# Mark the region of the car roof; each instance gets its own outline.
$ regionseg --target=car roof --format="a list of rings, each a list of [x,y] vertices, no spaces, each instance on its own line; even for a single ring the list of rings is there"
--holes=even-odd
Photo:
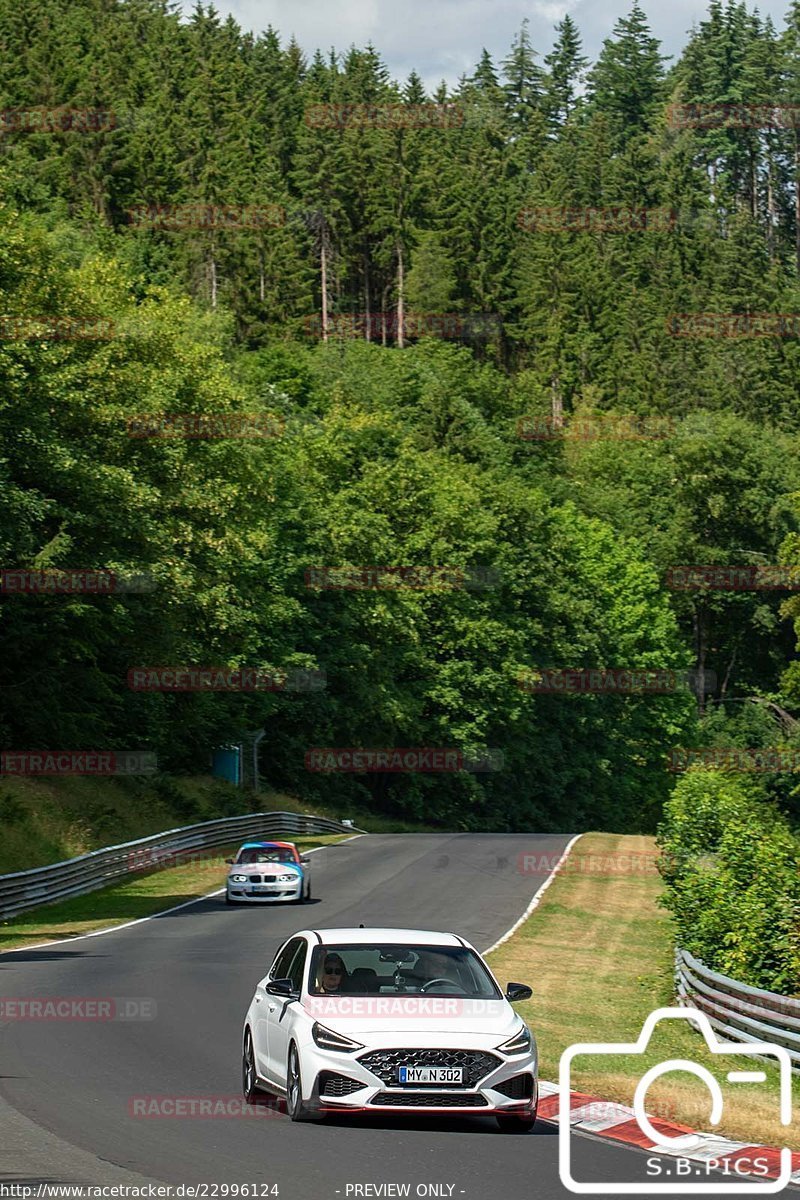
[[[392,944],[402,944],[407,943],[456,947],[464,945],[463,941],[452,933],[437,931],[398,928],[376,927],[340,927],[335,928],[308,930],[302,932],[319,935],[324,945],[336,942],[358,944],[365,943],[384,942]]]
[[[250,841],[245,843],[240,847],[240,851],[245,849],[256,848],[254,849],[269,848],[285,848],[296,849],[294,843],[279,841],[272,841],[268,842],[262,841]]]

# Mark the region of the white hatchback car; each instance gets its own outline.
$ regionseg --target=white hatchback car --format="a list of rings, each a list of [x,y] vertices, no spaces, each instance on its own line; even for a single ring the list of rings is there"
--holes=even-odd
[[[537,1050],[534,1036],[510,1005],[533,994],[527,985],[509,983],[504,994],[480,954],[460,936],[450,933],[401,929],[360,927],[300,931],[281,946],[266,977],[259,982],[245,1018],[243,1033],[243,1090],[246,1101],[256,1104],[258,1093],[266,1091],[285,1098],[289,1116],[295,1121],[339,1113],[452,1114],[493,1115],[504,1132],[524,1132],[534,1125],[538,1103]]]

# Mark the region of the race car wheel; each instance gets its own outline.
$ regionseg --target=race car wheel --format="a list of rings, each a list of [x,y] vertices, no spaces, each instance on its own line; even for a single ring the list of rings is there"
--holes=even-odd
[[[293,1042],[290,1046],[287,1067],[287,1082],[286,1099],[287,1113],[292,1121],[301,1121],[309,1119],[313,1114],[309,1108],[302,1100],[302,1087],[298,1052]]]

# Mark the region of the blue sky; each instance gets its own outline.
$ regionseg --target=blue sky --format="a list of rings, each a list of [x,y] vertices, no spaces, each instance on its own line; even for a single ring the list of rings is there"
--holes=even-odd
[[[585,53],[593,60],[618,18],[630,9],[628,0],[456,0],[244,0],[215,0],[215,6],[223,15],[232,14],[243,28],[259,32],[271,24],[278,30],[284,43],[293,35],[309,55],[317,48],[345,50],[352,44],[362,47],[371,40],[389,67],[392,77],[403,81],[415,67],[430,90],[443,78],[453,86],[461,74],[471,72],[483,46],[489,50],[496,62],[504,58],[523,19],[527,16],[533,45],[542,56],[551,48],[553,26],[567,11],[576,20],[583,37]],[[687,31],[705,15],[707,5],[699,0],[640,0],[656,36],[662,40],[664,54],[677,54],[685,43]],[[780,30],[790,0],[764,0],[757,7],[764,18],[769,14]],[[191,0],[183,0],[182,9],[188,13],[193,6]]]

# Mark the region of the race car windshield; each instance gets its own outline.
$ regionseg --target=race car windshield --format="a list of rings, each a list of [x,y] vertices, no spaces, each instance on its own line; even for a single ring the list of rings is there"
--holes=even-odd
[[[337,944],[316,947],[312,955],[309,978],[310,994],[321,995],[335,993],[377,996],[416,993],[431,995],[497,999],[501,994],[478,956],[466,947],[383,944]]]
[[[273,847],[269,848],[249,848],[241,851],[237,861],[241,864],[252,864],[258,862],[267,862],[290,863],[295,862],[293,853],[288,848]]]

